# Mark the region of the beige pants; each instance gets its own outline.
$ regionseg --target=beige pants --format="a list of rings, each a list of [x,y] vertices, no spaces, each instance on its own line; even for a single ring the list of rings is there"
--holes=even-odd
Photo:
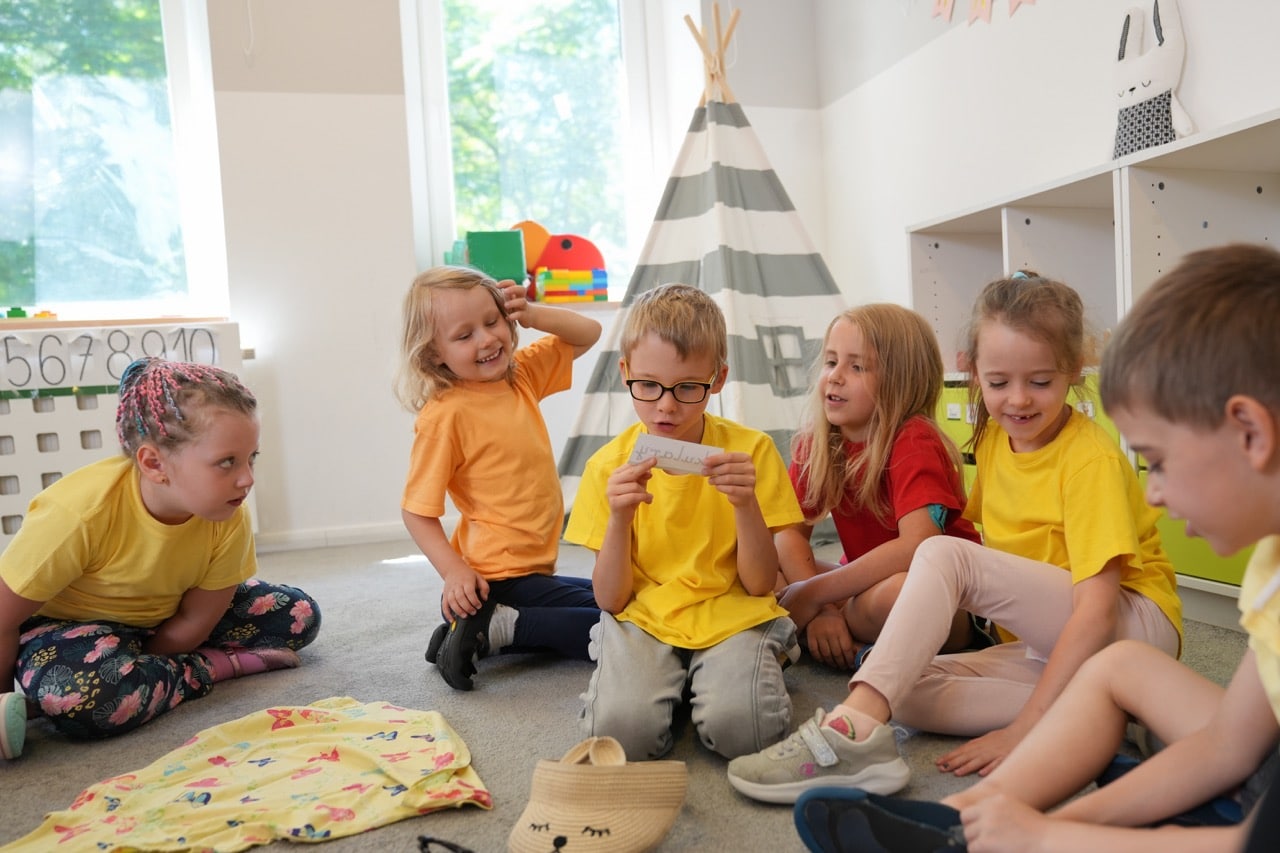
[[[1025,704],[1072,611],[1072,583],[1069,571],[952,537],[938,536],[926,540],[918,548],[897,601],[870,655],[850,683],[865,682],[886,697],[896,721],[930,732],[971,737],[1009,725]],[[1147,597],[1122,588],[1115,639],[1137,639],[1155,646],[1173,657],[1179,653],[1179,633],[1159,608]],[[962,609],[989,618],[1019,637],[1019,641],[974,652],[936,655],[947,636],[953,613]]]

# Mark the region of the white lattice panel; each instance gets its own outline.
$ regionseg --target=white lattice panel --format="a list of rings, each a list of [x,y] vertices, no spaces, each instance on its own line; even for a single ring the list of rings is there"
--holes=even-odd
[[[40,325],[10,321],[0,324],[0,551],[7,545],[19,528],[31,498],[58,478],[84,465],[121,452],[115,433],[118,376],[131,360],[146,354],[214,364],[238,374],[242,365],[237,324],[221,321],[187,322],[161,321],[115,325],[59,323]]]

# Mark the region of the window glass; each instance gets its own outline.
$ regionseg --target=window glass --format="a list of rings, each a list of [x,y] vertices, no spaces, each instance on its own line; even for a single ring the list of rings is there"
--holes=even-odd
[[[633,254],[628,248],[625,165],[624,161],[627,101],[617,0],[544,0],[514,4],[499,0],[443,0],[456,227],[459,237],[471,230],[503,230],[523,220],[534,220],[553,234],[575,234],[590,240],[604,256],[611,290],[618,294],[625,287]]]
[[[187,295],[187,275],[179,208],[160,0],[8,0],[0,5],[0,305],[47,307],[69,302],[168,302]]]

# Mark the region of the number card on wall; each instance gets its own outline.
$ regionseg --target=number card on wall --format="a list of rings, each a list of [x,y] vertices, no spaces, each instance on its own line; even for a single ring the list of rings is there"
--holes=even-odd
[[[223,340],[231,323],[159,323],[143,325],[108,327],[44,327],[22,328],[0,323],[0,392],[8,397],[29,396],[57,389],[72,393],[74,389],[116,386],[125,368],[135,359],[146,356],[156,356],[172,360],[215,364],[235,370],[240,366],[238,334],[232,336],[229,349],[233,366],[228,364],[227,342]]]
[[[120,452],[115,432],[115,415],[119,378],[129,363],[140,357],[151,356],[216,365],[238,374],[242,366],[238,326],[224,320],[192,321],[134,321],[113,325],[31,320],[0,321],[0,551],[6,546],[20,527],[31,498],[68,472]]]

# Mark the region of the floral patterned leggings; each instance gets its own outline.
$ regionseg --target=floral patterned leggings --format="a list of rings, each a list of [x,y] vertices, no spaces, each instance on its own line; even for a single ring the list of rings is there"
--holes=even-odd
[[[22,623],[15,675],[25,695],[36,702],[57,730],[73,738],[96,739],[125,733],[186,701],[204,696],[212,689],[211,674],[203,657],[197,654],[159,655],[143,654],[142,646],[152,630],[110,621],[78,622],[35,616]],[[232,603],[203,645],[228,649],[278,648],[301,649],[314,641],[322,621],[317,603],[298,588],[251,579],[237,587]]]

